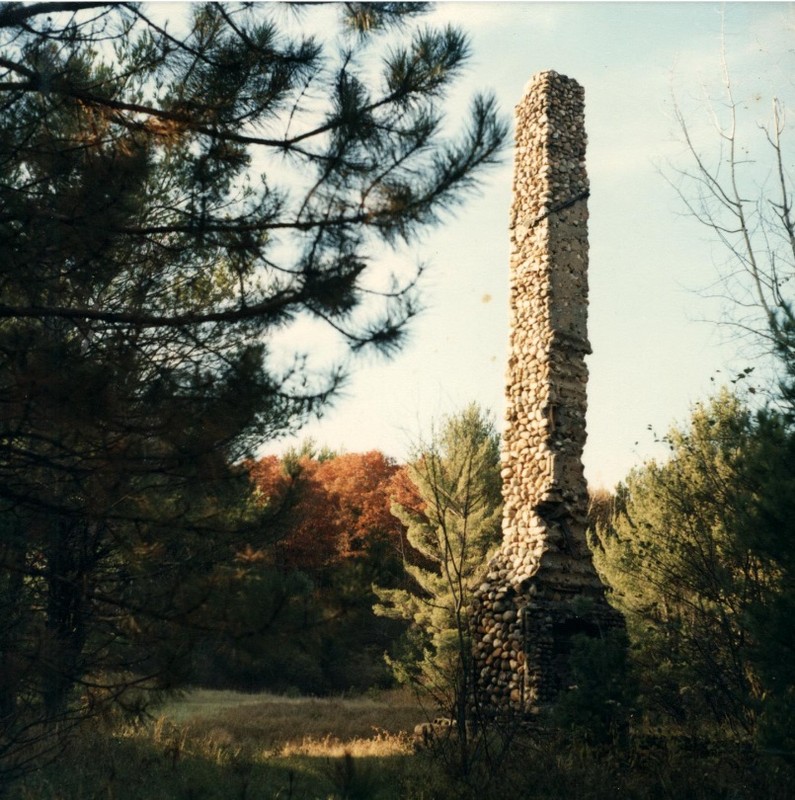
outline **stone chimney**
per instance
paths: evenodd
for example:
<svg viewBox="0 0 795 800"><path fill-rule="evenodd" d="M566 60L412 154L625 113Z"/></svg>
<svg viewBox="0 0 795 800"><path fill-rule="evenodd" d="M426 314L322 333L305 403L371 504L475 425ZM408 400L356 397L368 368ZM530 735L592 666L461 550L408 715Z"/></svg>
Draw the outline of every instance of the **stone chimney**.
<svg viewBox="0 0 795 800"><path fill-rule="evenodd" d="M588 281L587 201L589 190L585 162L584 92L577 82L549 70L534 76L516 110L516 148L510 230L512 249L510 268L510 352L507 376L507 407L502 459L504 507L503 541L474 600L476 686L481 704L496 709L531 712L549 704L569 684L567 660L571 637L579 633L598 637L624 621L607 603L586 542L588 494L581 457L586 439L587 377L586 355L590 353L587 331Z"/></svg>

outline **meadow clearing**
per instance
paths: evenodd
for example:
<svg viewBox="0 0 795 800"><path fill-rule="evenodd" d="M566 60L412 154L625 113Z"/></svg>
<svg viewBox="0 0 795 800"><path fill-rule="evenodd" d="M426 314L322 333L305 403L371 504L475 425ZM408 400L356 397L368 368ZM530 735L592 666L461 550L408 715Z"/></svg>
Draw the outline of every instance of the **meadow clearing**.
<svg viewBox="0 0 795 800"><path fill-rule="evenodd" d="M410 733L425 713L409 691L393 691L355 697L310 698L196 689L166 703L146 723L92 726L68 744L55 761L11 788L10 797L21 800L81 800L88 797L112 800L142 800L152 798L255 798L402 797L412 791L407 784L413 750Z"/></svg>
<svg viewBox="0 0 795 800"><path fill-rule="evenodd" d="M84 728L50 764L11 786L3 797L15 800L484 800L509 796L518 800L675 800L789 800L792 774L785 761L760 763L749 757L747 748L692 749L687 743L663 738L638 740L624 747L593 747L564 736L510 736L509 748L473 758L468 775L458 772L454 746L416 750L412 735L414 725L428 719L428 712L408 689L323 698L196 690L171 700L141 725L105 723Z"/></svg>

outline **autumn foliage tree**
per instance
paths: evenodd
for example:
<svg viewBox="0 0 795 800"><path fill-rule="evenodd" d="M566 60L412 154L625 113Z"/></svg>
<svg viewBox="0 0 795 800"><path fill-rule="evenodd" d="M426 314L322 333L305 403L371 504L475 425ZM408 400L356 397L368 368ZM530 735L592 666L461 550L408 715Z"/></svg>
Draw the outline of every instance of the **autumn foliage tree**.
<svg viewBox="0 0 795 800"><path fill-rule="evenodd" d="M273 526L269 533L275 540L273 555L282 565L312 572L358 558L367 558L376 546L384 544L399 553L404 528L390 512L392 480L399 470L395 462L376 450L361 454L343 454L317 460L308 455L296 458L292 453L283 459L270 456L253 463L250 470L258 500L273 518Z"/></svg>
<svg viewBox="0 0 795 800"><path fill-rule="evenodd" d="M394 586L402 572L406 530L390 512L393 483L403 470L379 451L338 455L306 444L280 457L268 456L248 464L254 503L261 513L259 529L251 536L245 557L254 563L232 606L225 608L224 633L205 642L194 671L195 680L211 685L245 688L298 689L315 693L389 683L382 655L404 627L373 616L373 582Z"/></svg>

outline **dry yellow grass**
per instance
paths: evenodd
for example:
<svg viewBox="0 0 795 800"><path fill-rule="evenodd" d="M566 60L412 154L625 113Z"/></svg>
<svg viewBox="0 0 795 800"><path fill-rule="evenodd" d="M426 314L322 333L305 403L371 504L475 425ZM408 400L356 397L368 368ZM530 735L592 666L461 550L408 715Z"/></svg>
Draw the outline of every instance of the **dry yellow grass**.
<svg viewBox="0 0 795 800"><path fill-rule="evenodd" d="M349 753L355 756L379 756L404 755L411 752L410 735L415 725L426 718L413 695L406 691L391 691L372 696L319 698L290 698L267 694L249 695L238 693L200 690L189 694L178 703L165 708L163 714L165 720L175 723L182 729L184 736L195 744L200 741L234 749L242 746L266 755L304 755L334 757Z"/></svg>
<svg viewBox="0 0 795 800"><path fill-rule="evenodd" d="M335 758L350 755L354 757L382 757L402 755L411 755L413 751L411 736L406 732L402 732L395 734L384 732L377 732L370 738L356 738L345 740L332 736L327 736L321 739L306 737L300 742L287 742L278 754L285 757L297 755Z"/></svg>

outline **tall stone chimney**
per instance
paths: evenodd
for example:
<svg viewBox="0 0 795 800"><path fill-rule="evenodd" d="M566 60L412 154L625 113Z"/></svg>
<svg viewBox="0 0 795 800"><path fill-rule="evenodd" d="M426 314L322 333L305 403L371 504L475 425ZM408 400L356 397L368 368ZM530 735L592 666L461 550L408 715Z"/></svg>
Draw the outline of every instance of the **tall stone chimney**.
<svg viewBox="0 0 795 800"><path fill-rule="evenodd" d="M587 375L585 356L591 352L587 334L588 282L587 200L589 191L585 163L584 92L575 81L548 70L533 77L516 111L516 148L510 230L512 249L510 268L511 339L507 381L507 407L502 459L504 507L503 542L474 601L476 683L481 703L496 709L531 712L551 703L569 684L568 657L572 635L599 636L624 622L605 600L603 586L593 566L586 540L588 494L581 457L586 439Z"/></svg>

